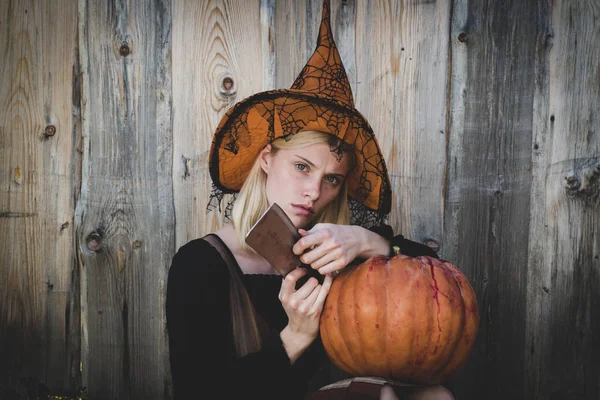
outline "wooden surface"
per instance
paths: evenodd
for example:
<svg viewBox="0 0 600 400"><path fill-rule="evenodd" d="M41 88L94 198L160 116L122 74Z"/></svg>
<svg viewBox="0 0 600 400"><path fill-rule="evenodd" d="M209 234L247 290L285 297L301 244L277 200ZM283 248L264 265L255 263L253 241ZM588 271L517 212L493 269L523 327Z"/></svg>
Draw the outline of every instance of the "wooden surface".
<svg viewBox="0 0 600 400"><path fill-rule="evenodd" d="M73 216L77 185L80 180L77 164L80 160L74 118L73 97L77 97L73 66L76 44L77 5L70 1L39 1L20 0L0 3L0 284L0 382L6 382L7 377L35 377L53 387L69 386L70 346L80 338L70 323L70 282L75 265L74 230ZM44 132L52 133L53 128L54 136L45 136Z"/></svg>
<svg viewBox="0 0 600 400"><path fill-rule="evenodd" d="M457 100L462 102L460 120L456 114L450 134L451 151L449 155L447 221L453 232L445 238L450 248L455 248L450 257L466 272L478 297L480 309L480 329L471 361L457 379L455 395L459 398L521 398L525 389L525 353L527 281L528 232L530 223L531 157L536 43L540 36L538 30L544 29L547 15L540 11L534 2L510 1L501 3L492 1L474 3L457 1L455 5L462 18L467 17L460 33L453 32L454 41L463 33L461 45L467 48L452 57L462 67Z"/></svg>
<svg viewBox="0 0 600 400"><path fill-rule="evenodd" d="M173 61L173 88L174 113L173 117L173 182L176 220L188 222L176 226L177 249L188 241L222 226L223 220L217 210L207 215L206 209L212 182L208 173L208 157L213 133L224 113L239 100L261 90L263 77L262 38L261 14L263 10L259 1L214 1L198 2L194 0L175 0L173 4Z"/></svg>
<svg viewBox="0 0 600 400"><path fill-rule="evenodd" d="M357 82L355 92L356 106L369 120L378 139L387 164L393 191L393 205L389 221L395 230L416 241L430 243L437 249L442 243L444 197L444 172L446 161L446 109L449 54L447 37L450 20L449 2L385 1L376 8L359 1L360 7L355 19L366 22L357 25L356 61Z"/></svg>
<svg viewBox="0 0 600 400"><path fill-rule="evenodd" d="M83 383L91 398L163 398L167 389L168 363L164 308L167 271L174 246L174 224L172 176L171 81L171 1L143 2L132 8L126 0L107 3L81 0L79 4L79 46L82 77L82 130L84 155L81 193L76 210L77 238L81 276L82 352L81 356Z"/></svg>
<svg viewBox="0 0 600 400"><path fill-rule="evenodd" d="M260 0L65 1L15 0L0 2L0 351L0 386L12 387L28 376L54 390L87 388L89 399L172 398L164 308L166 278L172 255L181 245L224 224L220 212L205 212L211 187L207 158L213 131L230 105L260 90L289 87L314 50L322 1ZM600 247L597 236L600 223L600 49L600 6L596 0L481 1L331 0L332 29L352 87L357 108L371 123L385 156L394 192L390 225L410 239L430 244L464 271L477 293L481 318L479 335L469 362L449 383L456 398L597 399L600 395L600 353L595 339L600 332ZM51 124L57 128L53 136L42 135Z"/></svg>
<svg viewBox="0 0 600 400"><path fill-rule="evenodd" d="M600 226L600 110L600 27L597 22L600 17L600 4L596 1L583 1L576 4L563 0L553 4L540 52L545 55L536 77L536 87L533 140L532 180L535 184L531 196L531 219L529 239L527 317L526 368L531 372L526 387L529 398L548 398L589 399L600 398L600 348L596 346L600 325L600 246L598 231Z"/></svg>

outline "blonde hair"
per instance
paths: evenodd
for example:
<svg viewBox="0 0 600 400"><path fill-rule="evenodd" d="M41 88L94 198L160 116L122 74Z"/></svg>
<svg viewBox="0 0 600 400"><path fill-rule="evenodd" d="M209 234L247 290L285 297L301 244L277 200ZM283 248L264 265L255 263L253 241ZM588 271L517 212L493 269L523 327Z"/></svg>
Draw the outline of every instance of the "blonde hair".
<svg viewBox="0 0 600 400"><path fill-rule="evenodd" d="M231 220L238 239L243 248L252 250L245 242L245 237L247 233L269 206L266 189L266 173L262 170L259 157L257 157L241 189L236 198L231 214ZM317 144L325 143L336 147L340 147L344 156L349 156L349 172L354 166L354 153L339 139L329 134L318 131L302 131L287 139L279 138L272 142L272 155L281 149L295 149ZM315 218L312 224L321 223L350 224L350 212L347 199L347 180L345 179L336 198L326 206L324 210Z"/></svg>

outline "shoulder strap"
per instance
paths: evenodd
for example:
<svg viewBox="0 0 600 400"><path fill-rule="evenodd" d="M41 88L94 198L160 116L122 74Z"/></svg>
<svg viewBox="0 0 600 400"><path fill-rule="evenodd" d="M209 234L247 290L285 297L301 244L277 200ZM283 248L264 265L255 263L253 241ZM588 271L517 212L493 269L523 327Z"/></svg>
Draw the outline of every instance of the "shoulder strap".
<svg viewBox="0 0 600 400"><path fill-rule="evenodd" d="M221 240L213 234L208 234L202 238L219 251L229 270L230 280L230 304L233 334L236 352L238 357L242 357L248 354L259 351L262 346L262 342L264 337L266 324L260 316L255 310L243 283L243 275L229 249L225 248Z"/></svg>

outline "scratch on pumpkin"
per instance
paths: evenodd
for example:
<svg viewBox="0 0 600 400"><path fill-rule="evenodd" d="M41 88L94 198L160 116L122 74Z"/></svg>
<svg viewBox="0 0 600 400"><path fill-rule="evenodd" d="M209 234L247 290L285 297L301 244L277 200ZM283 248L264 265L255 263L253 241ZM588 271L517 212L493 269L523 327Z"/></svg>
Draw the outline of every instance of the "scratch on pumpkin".
<svg viewBox="0 0 600 400"><path fill-rule="evenodd" d="M430 259L426 259L428 264L429 264L432 278L434 283L434 297L436 301L437 305L437 316L438 328L439 332L442 332L440 321L440 304L438 295L439 293L439 289L436 278L435 279L434 266Z"/></svg>

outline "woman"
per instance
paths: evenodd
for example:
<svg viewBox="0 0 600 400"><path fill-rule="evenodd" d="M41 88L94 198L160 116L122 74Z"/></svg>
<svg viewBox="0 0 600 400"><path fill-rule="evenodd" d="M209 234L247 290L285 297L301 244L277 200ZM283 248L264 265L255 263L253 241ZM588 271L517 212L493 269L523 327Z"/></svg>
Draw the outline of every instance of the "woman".
<svg viewBox="0 0 600 400"><path fill-rule="evenodd" d="M325 1L317 48L291 89L259 93L241 101L226 113L216 131L210 153L210 171L217 199L224 193L237 193L231 214L231 222L216 232L182 246L172 260L167 290L167 317L173 385L176 399L203 398L205 393L216 391L220 398L302 399L312 390L331 382L324 353L318 338L319 318L335 272L352 262L379 254L391 254L391 244L398 245L408 255L436 255L427 247L407 240L400 236L392 239L390 229L381 229L381 221L391 208L391 191L384 160L370 126L354 107L349 83L331 35L329 23L329 3ZM284 278L264 259L245 245L245 234L272 202L280 205L298 229L301 237L292 250L322 276L322 282L312 277L296 287L306 270L299 267ZM389 386L383 386L381 398L397 398ZM355 221L376 223L372 229L350 224L351 216Z"/></svg>

